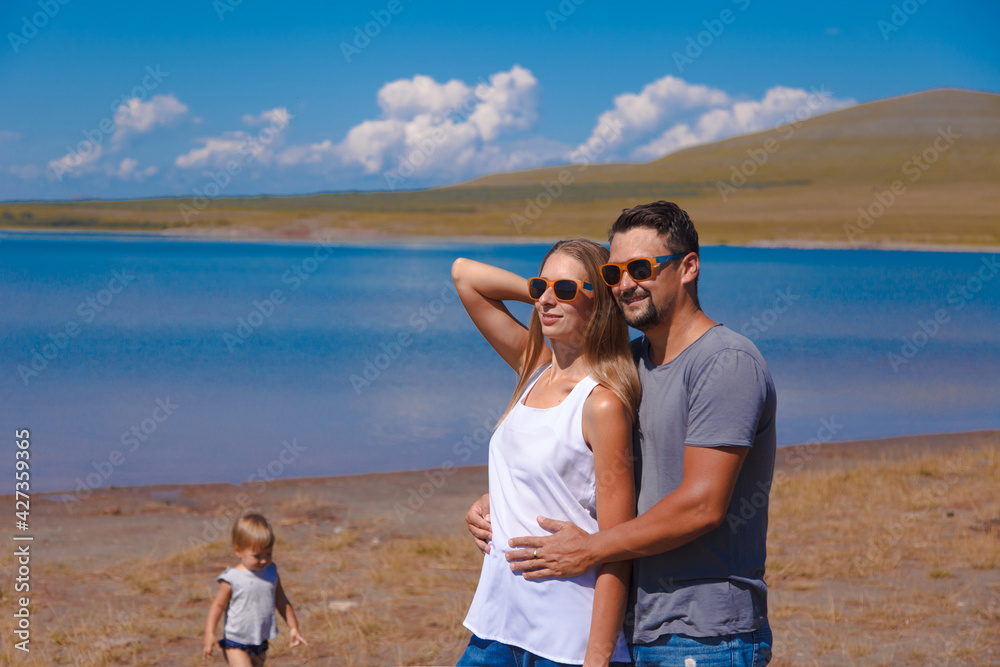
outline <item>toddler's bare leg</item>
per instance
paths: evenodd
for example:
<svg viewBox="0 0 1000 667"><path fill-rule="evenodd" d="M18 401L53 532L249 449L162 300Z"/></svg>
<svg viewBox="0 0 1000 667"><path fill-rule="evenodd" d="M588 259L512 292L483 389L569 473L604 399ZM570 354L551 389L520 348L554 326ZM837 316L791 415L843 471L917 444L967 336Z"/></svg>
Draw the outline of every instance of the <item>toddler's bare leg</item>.
<svg viewBox="0 0 1000 667"><path fill-rule="evenodd" d="M248 653L241 649L227 648L225 651L225 657L230 667L256 667L256 664Z"/></svg>

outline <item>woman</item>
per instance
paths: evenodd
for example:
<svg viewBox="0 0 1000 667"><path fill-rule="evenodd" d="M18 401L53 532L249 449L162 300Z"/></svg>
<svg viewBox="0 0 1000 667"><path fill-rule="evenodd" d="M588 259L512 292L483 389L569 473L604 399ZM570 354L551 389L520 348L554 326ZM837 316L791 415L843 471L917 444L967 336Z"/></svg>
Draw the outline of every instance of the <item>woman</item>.
<svg viewBox="0 0 1000 667"><path fill-rule="evenodd" d="M490 515L493 541L485 556L480 581L465 624L474 634L458 665L602 665L630 659L621 633L631 565L627 562L606 564L574 579L529 581L511 571L504 555L509 537L547 534L535 521L539 515L571 521L592 532L635 517L631 440L632 424L640 398L638 377L628 344L628 330L600 276L600 266L608 261L608 250L588 240L560 241L544 256L539 277L527 281L508 271L466 259L455 260L452 273L460 297L473 322L495 350L519 375L518 385L490 443L489 474ZM502 301L535 303L527 329L510 314Z"/></svg>

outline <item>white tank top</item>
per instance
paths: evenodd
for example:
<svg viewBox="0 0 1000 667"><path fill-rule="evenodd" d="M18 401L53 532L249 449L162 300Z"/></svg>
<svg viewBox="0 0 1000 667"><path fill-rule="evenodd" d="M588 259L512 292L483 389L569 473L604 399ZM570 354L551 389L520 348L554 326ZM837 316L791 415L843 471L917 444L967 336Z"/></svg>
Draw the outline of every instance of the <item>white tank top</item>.
<svg viewBox="0 0 1000 667"><path fill-rule="evenodd" d="M598 566L575 578L532 581L512 572L505 558L509 538L550 534L536 523L537 515L572 522L589 533L597 532L596 507L596 480L593 455L583 439L582 418L584 403L598 382L589 376L580 381L558 406L543 409L528 407L522 402L547 366L534 372L518 402L493 434L489 448L489 486L492 535L491 552L485 556L477 591L464 624L474 635L515 646L555 662L583 664L590 630ZM631 661L621 634L611 661Z"/></svg>

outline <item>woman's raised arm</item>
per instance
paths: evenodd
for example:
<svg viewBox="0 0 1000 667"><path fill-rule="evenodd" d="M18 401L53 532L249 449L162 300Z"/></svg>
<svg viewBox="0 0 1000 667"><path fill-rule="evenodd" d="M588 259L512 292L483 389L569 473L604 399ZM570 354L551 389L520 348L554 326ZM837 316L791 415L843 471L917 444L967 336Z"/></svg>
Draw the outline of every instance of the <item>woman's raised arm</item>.
<svg viewBox="0 0 1000 667"><path fill-rule="evenodd" d="M497 352L514 370L518 372L521 355L527 345L528 335L527 329L510 312L502 302L507 301L517 301L533 303L528 294L526 279L506 270L465 258L458 258L453 264L452 275L459 296L470 317L484 337ZM546 348L540 361L545 364L549 353Z"/></svg>

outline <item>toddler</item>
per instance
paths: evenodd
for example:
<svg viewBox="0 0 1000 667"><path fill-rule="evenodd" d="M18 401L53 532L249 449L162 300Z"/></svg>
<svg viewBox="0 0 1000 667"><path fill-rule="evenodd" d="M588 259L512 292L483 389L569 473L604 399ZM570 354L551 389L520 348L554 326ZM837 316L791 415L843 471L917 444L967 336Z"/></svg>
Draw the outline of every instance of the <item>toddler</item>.
<svg viewBox="0 0 1000 667"><path fill-rule="evenodd" d="M263 667L269 640L277 637L278 631L274 612L276 608L290 628L291 647L307 643L301 635L293 609L283 590L272 556L274 533L266 520L261 514L249 513L238 518L232 529L232 544L240 562L236 567L228 568L217 578L221 586L209 610L205 628L204 656L209 659L215 643L215 631L219 618L225 613L224 638L218 642L228 663L236 667Z"/></svg>

